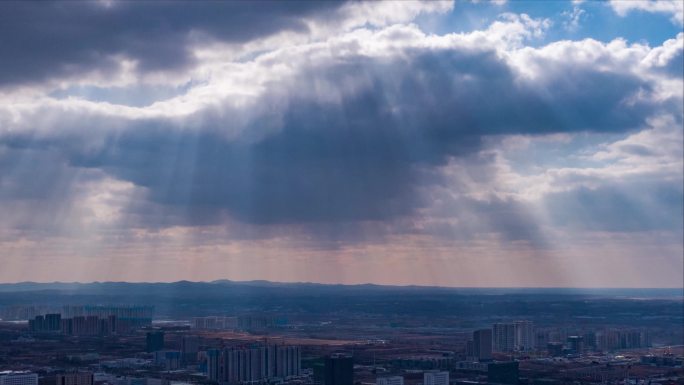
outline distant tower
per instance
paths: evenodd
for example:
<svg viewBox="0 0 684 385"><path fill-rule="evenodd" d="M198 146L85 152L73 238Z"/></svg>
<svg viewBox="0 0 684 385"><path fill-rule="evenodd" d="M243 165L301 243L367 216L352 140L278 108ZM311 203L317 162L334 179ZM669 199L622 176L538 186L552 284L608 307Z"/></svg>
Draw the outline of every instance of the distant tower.
<svg viewBox="0 0 684 385"><path fill-rule="evenodd" d="M548 354L552 357L559 357L563 355L563 344L559 342L549 342L547 345L547 350Z"/></svg>
<svg viewBox="0 0 684 385"><path fill-rule="evenodd" d="M44 326L45 326L44 330L49 331L60 331L61 327L61 314L46 314L44 320Z"/></svg>
<svg viewBox="0 0 684 385"><path fill-rule="evenodd" d="M93 385L94 381L94 376L92 372L69 372L71 373L57 374L55 384L58 385Z"/></svg>
<svg viewBox="0 0 684 385"><path fill-rule="evenodd" d="M498 352L510 352L514 351L515 347L515 324L511 323L495 323L493 326L494 350Z"/></svg>
<svg viewBox="0 0 684 385"><path fill-rule="evenodd" d="M217 349L211 349L207 351L207 376L209 380L216 381L220 381L220 365L221 351Z"/></svg>
<svg viewBox="0 0 684 385"><path fill-rule="evenodd" d="M583 337L581 336L570 336L567 338L568 346L573 353L579 355L583 354L584 350L584 344Z"/></svg>
<svg viewBox="0 0 684 385"><path fill-rule="evenodd" d="M492 329L482 329L480 330L476 330L473 334L473 355L480 361L490 361L492 358Z"/></svg>
<svg viewBox="0 0 684 385"><path fill-rule="evenodd" d="M182 360L184 364L195 364L197 361L197 357L199 349L200 343L200 336L187 335L182 337L181 342L181 348Z"/></svg>
<svg viewBox="0 0 684 385"><path fill-rule="evenodd" d="M351 356L341 355L331 355L333 356L325 357L324 366L323 385L354 385L353 366L353 359Z"/></svg>
<svg viewBox="0 0 684 385"><path fill-rule="evenodd" d="M150 331L152 332L147 332L146 337L146 351L151 352L158 351L164 349L164 331Z"/></svg>
<svg viewBox="0 0 684 385"><path fill-rule="evenodd" d="M530 351L534 349L534 326L532 321L522 320L524 321L517 321L514 323L515 327L515 350L522 351Z"/></svg>

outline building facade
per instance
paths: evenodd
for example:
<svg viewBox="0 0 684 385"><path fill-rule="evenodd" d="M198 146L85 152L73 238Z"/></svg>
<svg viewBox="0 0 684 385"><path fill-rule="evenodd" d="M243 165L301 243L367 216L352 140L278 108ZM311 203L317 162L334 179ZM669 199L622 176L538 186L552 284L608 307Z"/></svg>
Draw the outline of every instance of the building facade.
<svg viewBox="0 0 684 385"><path fill-rule="evenodd" d="M489 384L496 384L517 385L519 378L519 363L514 361L509 362L501 362L491 363L488 365L487 378Z"/></svg>
<svg viewBox="0 0 684 385"><path fill-rule="evenodd" d="M449 385L449 371L425 371L423 377L423 385Z"/></svg>
<svg viewBox="0 0 684 385"><path fill-rule="evenodd" d="M381 377L376 379L376 385L404 385L404 378L401 376L388 376L386 377Z"/></svg>
<svg viewBox="0 0 684 385"><path fill-rule="evenodd" d="M354 385L353 359L351 356L341 355L334 355L325 358L324 362L323 385Z"/></svg>
<svg viewBox="0 0 684 385"><path fill-rule="evenodd" d="M152 331L146 333L146 352L153 352L164 349L164 331Z"/></svg>
<svg viewBox="0 0 684 385"><path fill-rule="evenodd" d="M56 385L93 385L94 381L94 374L91 372L75 372L71 373L56 374Z"/></svg>
<svg viewBox="0 0 684 385"><path fill-rule="evenodd" d="M477 330L473 333L473 353L474 357L481 361L488 361L492 359L493 334L491 329L483 329Z"/></svg>
<svg viewBox="0 0 684 385"><path fill-rule="evenodd" d="M493 326L493 345L494 351L499 352L513 352L515 349L515 324L511 323L495 323Z"/></svg>
<svg viewBox="0 0 684 385"><path fill-rule="evenodd" d="M534 326L532 321L523 320L521 321L517 321L514 323L515 331L515 350L520 351L530 351L534 350L535 344L535 339Z"/></svg>
<svg viewBox="0 0 684 385"><path fill-rule="evenodd" d="M38 385L38 374L26 371L0 371L0 385Z"/></svg>
<svg viewBox="0 0 684 385"><path fill-rule="evenodd" d="M301 375L301 352L298 346L269 345L265 346L245 347L236 347L219 350L207 350L207 377L211 380L230 385L252 383L275 379L283 379Z"/></svg>
<svg viewBox="0 0 684 385"><path fill-rule="evenodd" d="M182 337L181 342L181 355L182 361L184 365L192 364L196 364L198 360L198 354L201 341L199 336L188 335Z"/></svg>

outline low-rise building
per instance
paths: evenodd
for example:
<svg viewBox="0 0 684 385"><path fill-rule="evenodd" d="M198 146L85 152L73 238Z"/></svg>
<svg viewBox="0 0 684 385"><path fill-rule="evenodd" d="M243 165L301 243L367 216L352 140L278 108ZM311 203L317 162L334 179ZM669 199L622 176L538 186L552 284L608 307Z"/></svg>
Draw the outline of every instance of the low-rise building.
<svg viewBox="0 0 684 385"><path fill-rule="evenodd" d="M38 374L27 371L0 371L0 385L38 385Z"/></svg>
<svg viewBox="0 0 684 385"><path fill-rule="evenodd" d="M385 377L380 377L376 379L376 385L404 385L404 378L401 376L387 376Z"/></svg>

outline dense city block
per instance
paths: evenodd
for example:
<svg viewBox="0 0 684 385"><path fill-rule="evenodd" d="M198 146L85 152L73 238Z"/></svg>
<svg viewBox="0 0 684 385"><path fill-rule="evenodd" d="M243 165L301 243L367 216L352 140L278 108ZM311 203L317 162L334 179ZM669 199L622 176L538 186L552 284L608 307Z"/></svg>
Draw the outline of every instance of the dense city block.
<svg viewBox="0 0 684 385"><path fill-rule="evenodd" d="M303 284L237 283L223 281L210 283L49 285L0 285L0 385L222 385L267 384L332 385L375 384L379 385L538 384L684 384L683 354L683 301L677 290L611 290L575 291L567 289L457 289L368 286L334 286Z"/></svg>

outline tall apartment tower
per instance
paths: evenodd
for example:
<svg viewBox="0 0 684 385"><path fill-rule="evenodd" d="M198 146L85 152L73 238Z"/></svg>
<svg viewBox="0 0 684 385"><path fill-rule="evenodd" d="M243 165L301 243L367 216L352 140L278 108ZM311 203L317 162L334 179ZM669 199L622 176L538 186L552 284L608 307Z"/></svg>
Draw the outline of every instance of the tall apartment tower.
<svg viewBox="0 0 684 385"><path fill-rule="evenodd" d="M277 379L285 379L292 376L297 376L301 374L301 352L299 346L271 345L248 347L234 347L221 350L211 349L207 351L207 376L210 380L229 385L248 383L261 383L268 380Z"/></svg>
<svg viewBox="0 0 684 385"><path fill-rule="evenodd" d="M181 342L181 359L185 365L189 364L193 364L197 363L197 358L199 350L200 342L201 340L199 336L189 335L182 337Z"/></svg>
<svg viewBox="0 0 684 385"><path fill-rule="evenodd" d="M266 354L267 374L270 378L274 377L279 378L285 378L301 374L301 352L300 347L296 346L275 345L267 346Z"/></svg>
<svg viewBox="0 0 684 385"><path fill-rule="evenodd" d="M515 350L520 351L529 351L534 350L535 342L534 326L532 321L523 320L521 321L517 321L514 323L515 327Z"/></svg>
<svg viewBox="0 0 684 385"><path fill-rule="evenodd" d="M584 353L584 344L583 337L581 336L568 336L567 340L568 346L573 353L576 354L580 355Z"/></svg>
<svg viewBox="0 0 684 385"><path fill-rule="evenodd" d="M493 337L494 341L493 346L495 351L500 352L511 352L515 350L515 324L511 323L495 323L493 326Z"/></svg>
<svg viewBox="0 0 684 385"><path fill-rule="evenodd" d="M354 385L353 366L353 359L351 356L339 355L335 355L324 358L324 366L323 385Z"/></svg>
<svg viewBox="0 0 684 385"><path fill-rule="evenodd" d="M473 355L480 361L490 361L492 358L492 353L493 335L491 329L482 329L476 330L473 334Z"/></svg>
<svg viewBox="0 0 684 385"><path fill-rule="evenodd" d="M91 372L71 372L73 373L56 374L56 385L93 385L94 381L94 374Z"/></svg>
<svg viewBox="0 0 684 385"><path fill-rule="evenodd" d="M219 382L222 376L221 364L220 360L222 355L220 350L216 349L207 350L207 377L209 380Z"/></svg>
<svg viewBox="0 0 684 385"><path fill-rule="evenodd" d="M223 369L223 380L229 384L235 384L243 382L254 382L268 379L267 374L266 349L263 347L254 347L256 348L232 349L227 349L223 351L222 359Z"/></svg>
<svg viewBox="0 0 684 385"><path fill-rule="evenodd" d="M164 331L152 331L146 333L146 348L147 352L152 352L162 350L164 349Z"/></svg>
<svg viewBox="0 0 684 385"><path fill-rule="evenodd" d="M44 320L44 322L45 330L50 331L60 331L61 325L61 314L46 314Z"/></svg>

